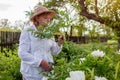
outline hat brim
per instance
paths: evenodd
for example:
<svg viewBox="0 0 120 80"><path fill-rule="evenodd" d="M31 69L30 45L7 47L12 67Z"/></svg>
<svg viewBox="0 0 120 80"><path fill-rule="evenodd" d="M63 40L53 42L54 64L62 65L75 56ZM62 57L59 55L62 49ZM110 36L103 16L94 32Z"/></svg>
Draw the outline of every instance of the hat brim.
<svg viewBox="0 0 120 80"><path fill-rule="evenodd" d="M34 20L35 17L41 14L48 13L47 16L48 14L50 19L51 19L55 16L55 12L51 10L47 11L45 11L41 13L33 14L33 15L30 19L31 21Z"/></svg>

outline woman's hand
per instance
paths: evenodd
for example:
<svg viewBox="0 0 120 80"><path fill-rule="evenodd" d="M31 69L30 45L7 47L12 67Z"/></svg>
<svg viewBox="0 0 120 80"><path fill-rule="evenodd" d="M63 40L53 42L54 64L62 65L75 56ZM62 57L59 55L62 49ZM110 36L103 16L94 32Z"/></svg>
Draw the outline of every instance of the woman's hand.
<svg viewBox="0 0 120 80"><path fill-rule="evenodd" d="M58 44L60 47L63 43L65 39L65 37L66 36L62 35L58 38Z"/></svg>
<svg viewBox="0 0 120 80"><path fill-rule="evenodd" d="M52 67L47 61L43 60L42 59L40 66L41 67L46 71L50 71L52 68Z"/></svg>

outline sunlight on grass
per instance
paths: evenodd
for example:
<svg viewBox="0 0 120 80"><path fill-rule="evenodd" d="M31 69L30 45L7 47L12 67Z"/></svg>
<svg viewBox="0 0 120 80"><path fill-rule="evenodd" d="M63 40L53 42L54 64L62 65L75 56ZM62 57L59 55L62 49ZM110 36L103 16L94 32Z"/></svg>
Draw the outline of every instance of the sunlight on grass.
<svg viewBox="0 0 120 80"><path fill-rule="evenodd" d="M108 40L107 43L110 44L117 44L117 40Z"/></svg>

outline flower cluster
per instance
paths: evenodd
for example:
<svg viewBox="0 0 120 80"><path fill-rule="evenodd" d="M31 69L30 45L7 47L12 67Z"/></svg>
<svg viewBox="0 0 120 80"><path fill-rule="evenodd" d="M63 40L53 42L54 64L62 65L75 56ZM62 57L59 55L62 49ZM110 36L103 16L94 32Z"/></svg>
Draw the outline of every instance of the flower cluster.
<svg viewBox="0 0 120 80"><path fill-rule="evenodd" d="M84 71L71 71L70 73L70 77L66 78L66 80L85 80L85 76Z"/></svg>
<svg viewBox="0 0 120 80"><path fill-rule="evenodd" d="M95 52L94 50L91 54L93 55L91 56L100 57L104 57L105 53L103 51L97 50Z"/></svg>

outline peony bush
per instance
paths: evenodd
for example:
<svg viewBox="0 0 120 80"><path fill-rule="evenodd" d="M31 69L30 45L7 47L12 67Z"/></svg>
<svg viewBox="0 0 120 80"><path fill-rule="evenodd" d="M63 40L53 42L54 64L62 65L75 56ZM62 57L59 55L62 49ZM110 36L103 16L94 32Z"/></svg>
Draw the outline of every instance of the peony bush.
<svg viewBox="0 0 120 80"><path fill-rule="evenodd" d="M59 55L54 56L55 63L56 63L53 69L55 73L50 76L54 75L54 78L53 78L49 76L49 79L47 80L120 80L120 55L118 54L117 45L111 45L111 46L100 43L96 43L82 44L75 44L71 42L65 42L63 46L63 50L62 51ZM84 75L83 75L81 71L85 72L84 73Z"/></svg>

